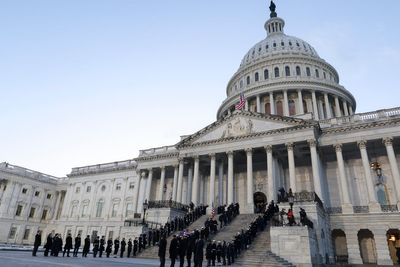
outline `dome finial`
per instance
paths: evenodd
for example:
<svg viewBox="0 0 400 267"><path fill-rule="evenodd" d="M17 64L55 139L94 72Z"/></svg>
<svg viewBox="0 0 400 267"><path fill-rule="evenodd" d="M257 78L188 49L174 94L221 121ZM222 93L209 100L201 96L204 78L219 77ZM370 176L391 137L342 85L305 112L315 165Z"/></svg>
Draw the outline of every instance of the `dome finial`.
<svg viewBox="0 0 400 267"><path fill-rule="evenodd" d="M270 18L272 18L277 17L276 8L276 7L275 3L271 0L271 2L269 8L271 13L270 14Z"/></svg>

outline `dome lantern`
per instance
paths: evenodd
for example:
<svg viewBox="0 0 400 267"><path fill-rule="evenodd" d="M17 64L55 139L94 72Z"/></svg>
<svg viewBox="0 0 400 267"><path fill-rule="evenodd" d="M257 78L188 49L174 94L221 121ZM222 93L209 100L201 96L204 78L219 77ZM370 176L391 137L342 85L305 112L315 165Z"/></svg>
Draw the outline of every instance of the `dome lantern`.
<svg viewBox="0 0 400 267"><path fill-rule="evenodd" d="M266 30L268 35L275 34L282 34L284 33L283 30L285 24L284 20L278 17L277 16L276 10L276 6L272 0L269 8L271 12L270 15L270 19L266 22L264 26Z"/></svg>

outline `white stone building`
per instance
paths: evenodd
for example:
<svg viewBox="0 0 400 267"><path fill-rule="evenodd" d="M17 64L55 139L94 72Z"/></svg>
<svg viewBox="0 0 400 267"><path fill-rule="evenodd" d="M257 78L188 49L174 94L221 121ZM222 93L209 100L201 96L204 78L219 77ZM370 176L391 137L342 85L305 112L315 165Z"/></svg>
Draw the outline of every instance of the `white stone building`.
<svg viewBox="0 0 400 267"><path fill-rule="evenodd" d="M334 67L322 59L311 45L301 39L284 34L284 20L271 13L271 17L265 24L267 37L252 47L244 57L238 70L227 84L226 97L217 112L217 120L192 135L184 136L174 145L144 150L134 160L76 168L65 178L59 179L11 165L1 164L0 169L1 190L0 221L3 226L0 231L0 242L31 243L36 229L63 233L115 236L136 235L142 229L124 227L124 222L141 213L143 201L165 200L186 204L191 203L213 206L239 201L243 213L251 213L269 201L276 200L279 187L293 190L297 202L305 206L316 227L309 235L314 264L329 261L345 261L356 264L368 263L391 264L396 260L394 245L400 238L400 151L400 107L356 114L356 100L339 82L339 76ZM245 105L244 110L235 110L240 93L244 93ZM148 219L161 222L169 216L152 213ZM274 252L283 255L280 247L274 246ZM32 219L29 211L35 209Z"/></svg>

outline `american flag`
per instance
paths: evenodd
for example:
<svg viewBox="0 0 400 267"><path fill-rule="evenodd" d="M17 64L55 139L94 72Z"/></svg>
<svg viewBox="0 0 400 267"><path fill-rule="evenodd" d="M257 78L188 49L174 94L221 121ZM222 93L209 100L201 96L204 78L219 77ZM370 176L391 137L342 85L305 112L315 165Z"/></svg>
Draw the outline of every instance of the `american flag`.
<svg viewBox="0 0 400 267"><path fill-rule="evenodd" d="M216 211L214 207L212 207L211 214L212 218L214 218L216 214Z"/></svg>
<svg viewBox="0 0 400 267"><path fill-rule="evenodd" d="M239 103L235 105L235 109L238 110L242 110L244 108L246 100L245 102L245 99L244 94L245 93L241 92L239 98Z"/></svg>

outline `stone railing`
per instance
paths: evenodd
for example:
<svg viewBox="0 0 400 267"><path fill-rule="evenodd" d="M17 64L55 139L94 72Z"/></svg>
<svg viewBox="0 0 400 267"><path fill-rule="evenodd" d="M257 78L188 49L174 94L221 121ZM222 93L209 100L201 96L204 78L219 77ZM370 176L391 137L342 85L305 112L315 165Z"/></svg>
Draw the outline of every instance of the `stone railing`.
<svg viewBox="0 0 400 267"><path fill-rule="evenodd" d="M158 201L149 201L148 205L148 209L167 208L168 208L185 211L186 213L189 209L189 206L184 204L173 201L167 200L160 200Z"/></svg>
<svg viewBox="0 0 400 267"><path fill-rule="evenodd" d="M328 207L327 209L327 213L330 214L342 214L342 207Z"/></svg>
<svg viewBox="0 0 400 267"><path fill-rule="evenodd" d="M98 172L110 171L128 169L132 169L136 168L137 164L135 160L127 160L125 161L121 161L108 163L93 165L83 167L79 167L73 168L71 172L72 173L67 176L75 176L85 174L100 173Z"/></svg>
<svg viewBox="0 0 400 267"><path fill-rule="evenodd" d="M337 125L338 125L361 122L373 121L390 118L393 117L400 117L400 107L395 107L397 108L379 110L371 112L361 113L356 114L349 116L340 117L323 120L320 120L319 123L321 128L328 128Z"/></svg>
<svg viewBox="0 0 400 267"><path fill-rule="evenodd" d="M318 195L314 192L310 192L304 191L302 192L294 193L294 202L314 202L318 203L323 209L323 204L321 200Z"/></svg>
<svg viewBox="0 0 400 267"><path fill-rule="evenodd" d="M398 209L397 205L381 205L381 208L382 212L397 212L398 210Z"/></svg>
<svg viewBox="0 0 400 267"><path fill-rule="evenodd" d="M33 179L45 182L48 182L55 183L59 181L63 180L63 178L60 178L46 174L36 171L25 168L15 165L10 164L6 162L2 162L1 164L0 162L0 171L2 171L13 174Z"/></svg>
<svg viewBox="0 0 400 267"><path fill-rule="evenodd" d="M173 145L169 146L166 146L154 148L142 150L139 151L139 157L149 156L153 155L158 154L170 153L175 152L177 151L175 146Z"/></svg>
<svg viewBox="0 0 400 267"><path fill-rule="evenodd" d="M369 213L369 207L367 206L353 206L353 212L356 213Z"/></svg>
<svg viewBox="0 0 400 267"><path fill-rule="evenodd" d="M145 226L148 228L154 229L161 228L162 224L157 222L149 221L145 220L144 224L143 225L143 220L125 220L124 223L124 227L130 227Z"/></svg>

